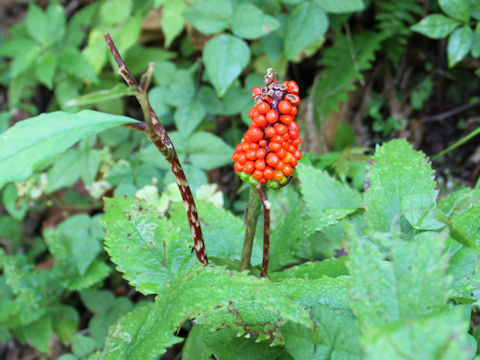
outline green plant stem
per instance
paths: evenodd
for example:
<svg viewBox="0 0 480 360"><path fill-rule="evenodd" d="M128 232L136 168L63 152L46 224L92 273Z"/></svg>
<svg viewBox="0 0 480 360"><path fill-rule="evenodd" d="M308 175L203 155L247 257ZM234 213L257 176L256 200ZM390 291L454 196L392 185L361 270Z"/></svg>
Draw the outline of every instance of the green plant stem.
<svg viewBox="0 0 480 360"><path fill-rule="evenodd" d="M432 157L432 160L436 160L446 154L460 146L467 142L472 138L479 134L480 134L480 128L477 128L469 134L458 141L446 149L437 154Z"/></svg>
<svg viewBox="0 0 480 360"><path fill-rule="evenodd" d="M251 185L249 189L249 199L247 208L246 221L246 229L243 248L241 260L240 265L240 271L243 271L249 269L255 233L258 219L262 202L258 192L255 185Z"/></svg>

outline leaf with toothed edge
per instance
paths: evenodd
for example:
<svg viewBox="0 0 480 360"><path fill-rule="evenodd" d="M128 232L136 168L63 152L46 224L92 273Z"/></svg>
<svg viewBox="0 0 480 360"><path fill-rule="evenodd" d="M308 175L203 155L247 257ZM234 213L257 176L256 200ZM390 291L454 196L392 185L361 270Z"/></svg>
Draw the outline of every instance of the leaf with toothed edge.
<svg viewBox="0 0 480 360"><path fill-rule="evenodd" d="M105 198L105 213L101 221L107 231L105 242L106 249L112 260L117 266L117 270L124 273L124 277L143 294L158 294L163 287L175 278L176 274L192 268L196 263L195 256L190 252L191 239L187 236L183 236L175 226L164 218L159 218L153 209L135 198L127 198L120 197L111 199Z"/></svg>
<svg viewBox="0 0 480 360"><path fill-rule="evenodd" d="M97 353L92 359L115 360L120 358L143 359L151 359L165 352L166 347L183 340L173 335L175 330L187 319L195 317L204 312L219 306L226 306L231 303L236 304L242 299L251 297L254 293L255 301L266 311L270 311L279 316L283 320L301 324L308 328L312 328L312 322L306 311L290 299L284 296L267 280L249 276L245 273L231 272L221 268L205 267L197 267L180 274L161 291L155 302L139 308L121 318L116 325L111 327L102 353Z"/></svg>

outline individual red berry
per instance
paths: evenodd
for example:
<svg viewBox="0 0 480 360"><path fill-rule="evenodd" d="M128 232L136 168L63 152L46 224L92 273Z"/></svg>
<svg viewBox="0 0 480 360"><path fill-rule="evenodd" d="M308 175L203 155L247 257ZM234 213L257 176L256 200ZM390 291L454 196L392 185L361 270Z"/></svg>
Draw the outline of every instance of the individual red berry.
<svg viewBox="0 0 480 360"><path fill-rule="evenodd" d="M263 134L262 130L261 130L257 128L250 128L247 133L248 134L251 141L253 142L257 142L262 139L263 139L264 134Z"/></svg>
<svg viewBox="0 0 480 360"><path fill-rule="evenodd" d="M281 114L289 114L291 111L292 106L288 101L284 100L281 100L278 105L278 109Z"/></svg>
<svg viewBox="0 0 480 360"><path fill-rule="evenodd" d="M297 115L298 111L297 107L296 106L292 106L292 111L291 109L290 114L293 118L294 117Z"/></svg>
<svg viewBox="0 0 480 360"><path fill-rule="evenodd" d="M256 180L260 180L263 176L263 172L258 170L254 170L252 175Z"/></svg>
<svg viewBox="0 0 480 360"><path fill-rule="evenodd" d="M266 165L265 160L261 159L257 159L255 162L255 167L256 169L261 171L265 169Z"/></svg>
<svg viewBox="0 0 480 360"><path fill-rule="evenodd" d="M239 152L235 151L232 156L232 160L236 162L237 161L238 161Z"/></svg>
<svg viewBox="0 0 480 360"><path fill-rule="evenodd" d="M283 158L286 154L287 153L285 149L282 147L277 151L276 152L276 153L279 157L280 159L284 159ZM248 159L248 156L247 157Z"/></svg>
<svg viewBox="0 0 480 360"><path fill-rule="evenodd" d="M273 151L274 152L275 152L281 149L281 144L277 142L273 142L272 140L268 146L269 150Z"/></svg>
<svg viewBox="0 0 480 360"><path fill-rule="evenodd" d="M235 161L234 168L236 172L241 172L243 170L243 166L240 163L236 162Z"/></svg>
<svg viewBox="0 0 480 360"><path fill-rule="evenodd" d="M251 174L255 168L254 162L252 161L248 161L244 164L243 165L243 172L248 173L246 174Z"/></svg>
<svg viewBox="0 0 480 360"><path fill-rule="evenodd" d="M283 137L279 135L277 135L273 136L270 140L270 141L277 142L281 144L283 143Z"/></svg>
<svg viewBox="0 0 480 360"><path fill-rule="evenodd" d="M256 108L259 114L264 115L270 110L270 106L264 101L260 102L256 105Z"/></svg>
<svg viewBox="0 0 480 360"><path fill-rule="evenodd" d="M266 163L270 166L275 168L279 161L279 157L273 152L271 152L267 154L266 159Z"/></svg>
<svg viewBox="0 0 480 360"><path fill-rule="evenodd" d="M266 149L264 148L260 148L256 151L256 155L257 159L261 159L265 158L265 157L267 153Z"/></svg>
<svg viewBox="0 0 480 360"><path fill-rule="evenodd" d="M292 141L292 145L297 146L297 147L301 144L302 140L299 136L298 138L297 138Z"/></svg>
<svg viewBox="0 0 480 360"><path fill-rule="evenodd" d="M283 172L279 170L275 170L274 173L274 175L273 180L278 182L282 180L284 177Z"/></svg>
<svg viewBox="0 0 480 360"><path fill-rule="evenodd" d="M274 110L269 110L266 114L265 116L268 123L273 124L277 122L278 118L279 117L277 112Z"/></svg>
<svg viewBox="0 0 480 360"><path fill-rule="evenodd" d="M294 155L294 154L297 149L294 145L289 144L287 145L286 146L287 151L293 155Z"/></svg>
<svg viewBox="0 0 480 360"><path fill-rule="evenodd" d="M299 92L299 88L296 82L294 81L289 81L287 84L287 91L292 94L298 94Z"/></svg>
<svg viewBox="0 0 480 360"><path fill-rule="evenodd" d="M275 169L282 171L283 171L286 166L286 164L282 161L278 161L280 162L276 165Z"/></svg>
<svg viewBox="0 0 480 360"><path fill-rule="evenodd" d="M295 168L298 162L298 161L294 156L291 162L290 161L290 166L294 167Z"/></svg>
<svg viewBox="0 0 480 360"><path fill-rule="evenodd" d="M236 161L243 165L247 160L245 152L240 152L238 155L238 157Z"/></svg>
<svg viewBox="0 0 480 360"><path fill-rule="evenodd" d="M252 120L256 119L254 118L259 115L259 114L256 108L254 107L252 107L249 111L249 116Z"/></svg>
<svg viewBox="0 0 480 360"><path fill-rule="evenodd" d="M267 145L267 140L260 140L258 144L259 144L260 147L266 147Z"/></svg>
<svg viewBox="0 0 480 360"><path fill-rule="evenodd" d="M300 160L302 156L302 154L300 150L296 149L293 154L293 156L296 158L294 159Z"/></svg>
<svg viewBox="0 0 480 360"><path fill-rule="evenodd" d="M289 101L291 105L299 105L301 101L299 96L297 95L292 94L288 94L286 97L288 101Z"/></svg>
<svg viewBox="0 0 480 360"><path fill-rule="evenodd" d="M280 122L288 126L289 125L293 122L294 119L293 118L291 115L283 115L281 116L280 117Z"/></svg>
<svg viewBox="0 0 480 360"><path fill-rule="evenodd" d="M274 170L270 167L266 167L263 172L263 175L266 180L270 180L273 179L274 175Z"/></svg>
<svg viewBox="0 0 480 360"><path fill-rule="evenodd" d="M241 143L240 145L239 143L236 147L235 151L238 151L236 152L241 151L242 147Z"/></svg>
<svg viewBox="0 0 480 360"><path fill-rule="evenodd" d="M293 168L291 166L287 165L283 170L283 174L286 176L288 176L292 175L293 171Z"/></svg>
<svg viewBox="0 0 480 360"><path fill-rule="evenodd" d="M261 115L257 115L257 117L255 117L254 121L256 125L262 128L266 126L268 123L265 117L266 116Z"/></svg>
<svg viewBox="0 0 480 360"><path fill-rule="evenodd" d="M265 129L265 136L270 137L272 137L276 135L276 131L275 131L274 127L270 126Z"/></svg>
<svg viewBox="0 0 480 360"><path fill-rule="evenodd" d="M285 125L278 123L274 125L274 129L275 128L277 134L282 135L286 134L288 131L287 127Z"/></svg>
<svg viewBox="0 0 480 360"><path fill-rule="evenodd" d="M266 96L265 98L264 96L264 101L268 102L270 105L272 103L272 99L270 97Z"/></svg>
<svg viewBox="0 0 480 360"><path fill-rule="evenodd" d="M244 142L242 145L242 150L244 151L248 151L250 149L249 144L249 143Z"/></svg>
<svg viewBox="0 0 480 360"><path fill-rule="evenodd" d="M253 87L252 91L252 95L255 99L256 96L260 96L262 93L262 89L260 87L256 86L257 87Z"/></svg>
<svg viewBox="0 0 480 360"><path fill-rule="evenodd" d="M248 150L246 153L246 158L249 160L256 160L256 151L254 150Z"/></svg>
<svg viewBox="0 0 480 360"><path fill-rule="evenodd" d="M289 164L293 159L294 158L292 154L288 152L287 152L285 156L283 158L283 162Z"/></svg>

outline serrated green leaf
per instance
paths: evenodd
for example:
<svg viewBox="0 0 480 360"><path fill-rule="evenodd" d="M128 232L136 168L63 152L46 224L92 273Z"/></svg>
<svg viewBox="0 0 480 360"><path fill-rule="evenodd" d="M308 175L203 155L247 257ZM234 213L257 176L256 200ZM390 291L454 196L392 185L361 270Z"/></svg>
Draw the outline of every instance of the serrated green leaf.
<svg viewBox="0 0 480 360"><path fill-rule="evenodd" d="M379 326L371 330L363 340L366 358L374 360L393 359L405 360L409 359L434 360L440 357L447 360L466 359L472 359L476 351L476 342L470 343L468 331L470 320L470 306L455 306L439 312L389 325Z"/></svg>
<svg viewBox="0 0 480 360"><path fill-rule="evenodd" d="M205 170L208 170L232 163L231 157L233 153L234 149L220 138L211 133L203 132L196 132L187 140L186 147L186 151L189 155L190 161L198 167Z"/></svg>
<svg viewBox="0 0 480 360"><path fill-rule="evenodd" d="M360 334L358 329L357 322L350 310L342 309L335 309L324 306L316 306L309 312L314 320L315 328L312 330L297 324L288 323L282 328L285 338L285 345L290 355L296 360L305 360L316 359L314 360L338 359L359 360L363 358L360 343Z"/></svg>
<svg viewBox="0 0 480 360"><path fill-rule="evenodd" d="M268 281L248 276L244 273L229 272L219 268L204 267L193 269L182 274L164 288L154 303L139 308L123 317L115 326L111 328L102 354L97 354L97 359L101 358L106 360L122 358L128 355L133 358L150 359L164 352L165 348L182 340L173 335L173 331L185 320L217 306L225 306L231 303L235 304L239 300L252 297L254 293L255 300L265 311L272 311L284 320L302 324L308 327L312 326L311 321L306 312L292 301L280 294Z"/></svg>
<svg viewBox="0 0 480 360"><path fill-rule="evenodd" d="M380 246L366 236L359 236L349 223L344 222L349 240L347 246L348 257L347 266L353 279L351 290L352 298L351 307L364 328L386 324L401 320L414 319L442 309L446 306L449 294L448 289L449 279L445 277L447 259L442 253L444 242L444 235L432 232L425 232L416 236L415 240L407 241L394 237L391 241L391 249L388 253L390 261L383 260L385 255ZM428 280L424 275L428 272Z"/></svg>
<svg viewBox="0 0 480 360"><path fill-rule="evenodd" d="M285 279L302 278L311 280L320 278L323 276L335 277L343 275L348 275L348 271L345 265L345 257L339 257L341 258L327 259L316 262L307 262L287 269L280 272L273 272L269 274L269 278L273 281L280 281Z"/></svg>
<svg viewBox="0 0 480 360"><path fill-rule="evenodd" d="M196 262L190 250L191 239L182 237L178 230L164 218L159 219L154 209L144 209L145 205L133 198L116 198L112 199L105 199L105 214L102 219L102 223L108 231L105 240L105 247L112 260L117 266L117 270L124 273L125 278L142 293L146 294L159 293L161 289L174 279L176 274L190 269Z"/></svg>
<svg viewBox="0 0 480 360"><path fill-rule="evenodd" d="M331 0L314 0L328 13L346 13L359 11L363 10L365 6L362 0L345 0L341 1Z"/></svg>
<svg viewBox="0 0 480 360"><path fill-rule="evenodd" d="M38 80L50 89L52 88L52 83L56 68L57 65L56 58L53 54L49 53L45 53L38 58L35 65L35 74Z"/></svg>
<svg viewBox="0 0 480 360"><path fill-rule="evenodd" d="M43 11L34 3L30 3L25 21L27 29L29 35L40 44L45 44L47 40L48 30L48 20Z"/></svg>
<svg viewBox="0 0 480 360"><path fill-rule="evenodd" d="M469 0L439 0L439 4L443 12L451 18L464 22L468 21L470 17L470 7Z"/></svg>
<svg viewBox="0 0 480 360"><path fill-rule="evenodd" d="M449 18L441 14L433 14L426 17L416 24L411 27L412 30L420 33L430 38L435 39L439 39L443 38L447 36L456 28L461 24L457 21Z"/></svg>
<svg viewBox="0 0 480 360"><path fill-rule="evenodd" d="M187 7L184 1L172 0L166 0L163 6L162 11L162 29L165 35L165 47L169 47L174 39L180 34L184 27L185 21L183 17L183 13Z"/></svg>
<svg viewBox="0 0 480 360"><path fill-rule="evenodd" d="M306 47L321 38L325 33L328 27L328 18L323 8L314 2L303 2L295 7L295 8L289 15L286 26L286 34L284 40L284 53L287 59L290 59Z"/></svg>
<svg viewBox="0 0 480 360"><path fill-rule="evenodd" d="M437 194L436 185L433 179L433 173L429 163L424 154L413 150L403 138L402 140L393 140L377 148L368 170L366 182L367 188L364 194L364 201L366 212L366 217L376 231L388 232L399 223L403 232L408 232L411 226L420 226L427 217L434 215L428 214L434 205ZM402 200L402 199L416 195L419 202Z"/></svg>
<svg viewBox="0 0 480 360"><path fill-rule="evenodd" d="M317 214L328 209L356 209L362 207L362 203L360 193L350 187L345 183L339 181L330 176L326 171L320 170L301 163L298 167L298 174L301 184L301 192L306 205L310 214Z"/></svg>
<svg viewBox="0 0 480 360"><path fill-rule="evenodd" d="M222 32L224 30L228 27L233 11L233 7L230 0L208 0L196 4L188 8L183 13L184 18L202 33L208 35Z"/></svg>
<svg viewBox="0 0 480 360"><path fill-rule="evenodd" d="M202 58L205 65L208 76L215 88L217 93L220 97L224 95L229 87L235 79L239 76L241 72L250 60L250 50L247 44L242 40L232 35L222 34L208 41L203 51Z"/></svg>
<svg viewBox="0 0 480 360"><path fill-rule="evenodd" d="M55 112L41 115L19 122L0 135L0 188L8 181L23 181L29 176L40 162L63 151L85 137L115 126L136 122L136 120L126 117L107 114L89 110L85 110L76 114L61 112ZM20 162L22 166L16 166Z"/></svg>
<svg viewBox="0 0 480 360"><path fill-rule="evenodd" d="M174 115L174 121L178 131L186 138L195 130L205 116L206 114L202 104L199 101L195 100L190 103L183 106L177 108Z"/></svg>
<svg viewBox="0 0 480 360"><path fill-rule="evenodd" d="M472 40L473 34L471 29L468 25L460 28L454 31L450 36L448 42L447 49L447 53L448 57L449 67L452 67L466 56L470 50L472 45Z"/></svg>
<svg viewBox="0 0 480 360"><path fill-rule="evenodd" d="M276 19L266 14L254 5L249 3L240 3L236 5L233 13L232 22L232 32L237 36L241 38L252 40L256 39L276 30L280 27L280 22Z"/></svg>

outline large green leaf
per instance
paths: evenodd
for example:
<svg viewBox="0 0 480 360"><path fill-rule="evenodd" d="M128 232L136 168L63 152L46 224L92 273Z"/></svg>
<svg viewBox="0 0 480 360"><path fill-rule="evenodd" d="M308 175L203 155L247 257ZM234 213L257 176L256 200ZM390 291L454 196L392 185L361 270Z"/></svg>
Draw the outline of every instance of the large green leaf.
<svg viewBox="0 0 480 360"><path fill-rule="evenodd" d="M208 76L215 88L218 95L223 97L231 84L240 74L243 69L250 60L250 50L247 44L242 40L232 35L222 34L210 40L205 46L202 57L205 65Z"/></svg>
<svg viewBox="0 0 480 360"><path fill-rule="evenodd" d="M317 305L309 312L314 320L315 329L309 329L298 324L288 323L281 329L285 337L285 345L290 355L296 360L323 360L332 359L359 360L363 358L359 340L360 338L357 322L350 310L344 309L335 309L327 306Z"/></svg>
<svg viewBox="0 0 480 360"><path fill-rule="evenodd" d="M106 360L124 358L152 359L165 351L166 347L183 340L173 335L177 326L187 319L219 306L234 305L246 298L254 297L255 301L266 311L271 311L283 320L301 324L307 327L313 326L307 312L293 301L282 295L266 280L249 276L245 273L229 272L220 268L203 267L194 269L181 274L164 288L154 303L138 308L125 316L114 326L110 329L104 350L95 358Z"/></svg>
<svg viewBox="0 0 480 360"><path fill-rule="evenodd" d="M228 27L233 11L233 7L230 0L208 0L196 4L188 8L183 13L184 18L202 33L207 35L221 32Z"/></svg>
<svg viewBox="0 0 480 360"><path fill-rule="evenodd" d="M0 135L0 188L6 183L12 181L23 181L32 173L40 162L63 151L85 137L115 126L136 122L136 120L126 117L107 114L89 110L86 110L76 114L61 112L55 112L41 115L19 122Z"/></svg>
<svg viewBox="0 0 480 360"><path fill-rule="evenodd" d="M440 39L445 37L451 33L454 29L460 25L460 23L443 15L439 14L433 14L426 17L416 24L411 28L412 30L420 33L429 37L433 39Z"/></svg>
<svg viewBox="0 0 480 360"><path fill-rule="evenodd" d="M420 152L414 151L406 140L394 140L377 147L374 157L369 166L366 182L367 189L364 195L364 202L366 210L366 217L377 231L389 232L392 228L400 223L402 230L408 232L411 227L418 229L428 229L441 227L435 219L432 210L435 205L435 201L437 194L436 185L433 179L433 172L425 155Z"/></svg>
<svg viewBox="0 0 480 360"><path fill-rule="evenodd" d="M325 33L328 27L328 18L322 7L315 2L303 2L296 6L289 16L286 27L286 34L284 40L284 54L289 60L306 47L322 37Z"/></svg>
<svg viewBox="0 0 480 360"><path fill-rule="evenodd" d="M256 39L276 30L280 27L279 21L272 17L264 13L254 5L249 3L240 3L235 8L232 19L232 32L237 36L242 38L251 40Z"/></svg>
<svg viewBox="0 0 480 360"><path fill-rule="evenodd" d="M126 279L141 292L145 294L158 294L162 288L175 278L177 273L186 271L197 263L190 247L191 239L182 235L175 226L164 218L160 219L154 209L133 198L118 197L111 199L105 199L105 214L101 220L107 231L107 235L105 239L105 247L112 260L117 266L117 270L123 273Z"/></svg>
<svg viewBox="0 0 480 360"><path fill-rule="evenodd" d="M195 129L201 122L205 115L205 110L202 104L198 100L193 100L193 101L177 108L174 115L174 119L177 129L183 137L187 138Z"/></svg>
<svg viewBox="0 0 480 360"><path fill-rule="evenodd" d="M473 35L472 29L467 25L454 31L450 36L448 42L447 48L447 52L449 67L452 67L466 56L470 50L472 45Z"/></svg>
<svg viewBox="0 0 480 360"><path fill-rule="evenodd" d="M345 13L359 11L363 10L365 6L362 0L344 0L340 1L334 0L314 0L328 13Z"/></svg>
<svg viewBox="0 0 480 360"><path fill-rule="evenodd" d="M301 164L298 167L298 175L301 182L301 193L311 216L314 216L319 213L328 209L352 209L352 211L362 207L362 202L360 193L350 187L346 184L332 177L325 171Z"/></svg>
<svg viewBox="0 0 480 360"><path fill-rule="evenodd" d="M189 156L191 163L204 170L208 170L226 165L232 162L231 156L232 156L234 149L220 138L219 137L207 132L196 132L187 140L186 151Z"/></svg>
<svg viewBox="0 0 480 360"><path fill-rule="evenodd" d="M470 17L470 7L469 0L439 0L439 4L441 8L448 16L452 18L463 22L467 22Z"/></svg>

